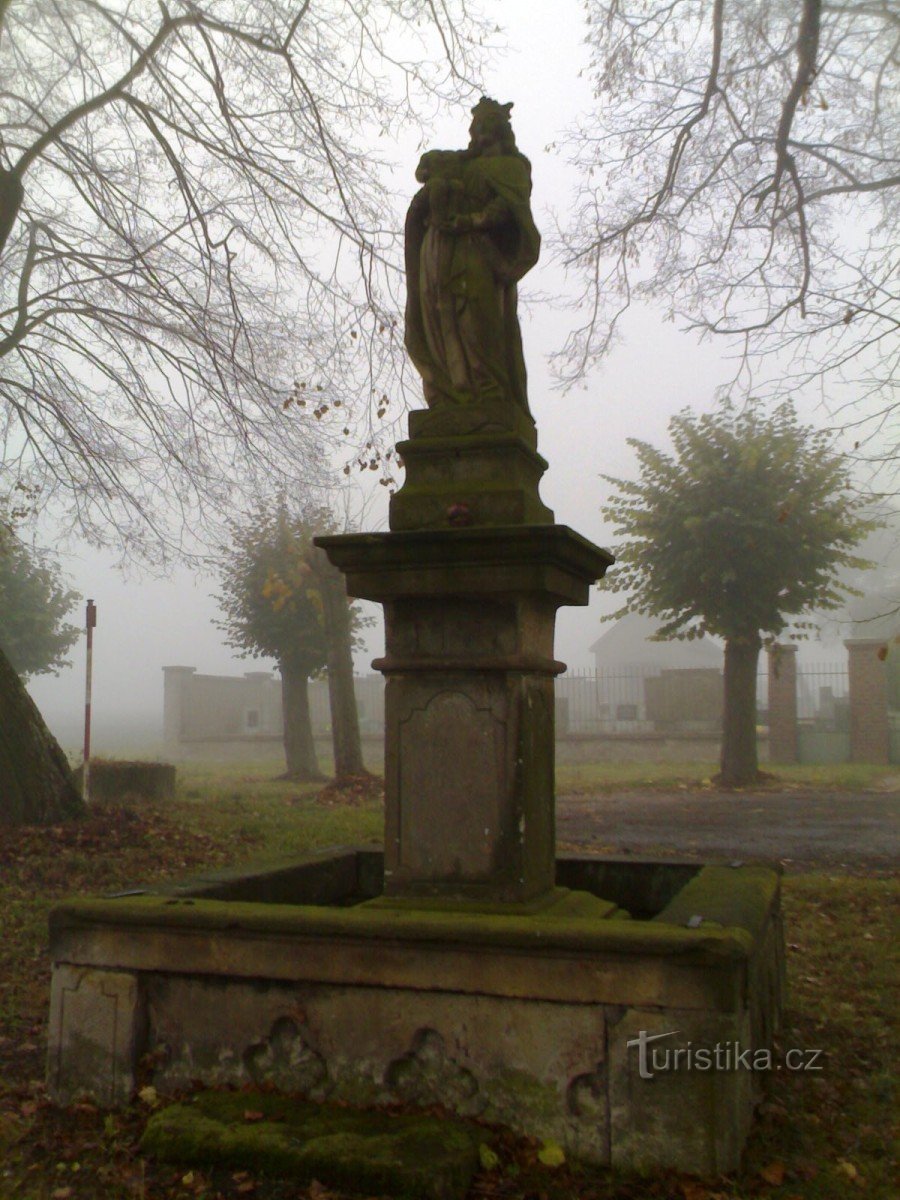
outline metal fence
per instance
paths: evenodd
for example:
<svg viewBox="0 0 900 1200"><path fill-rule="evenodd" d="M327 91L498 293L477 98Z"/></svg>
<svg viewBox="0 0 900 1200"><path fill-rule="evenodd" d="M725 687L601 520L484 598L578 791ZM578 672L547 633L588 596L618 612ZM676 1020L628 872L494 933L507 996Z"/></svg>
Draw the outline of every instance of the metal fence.
<svg viewBox="0 0 900 1200"><path fill-rule="evenodd" d="M816 721L837 728L849 727L849 682L847 664L831 663L810 664L797 667L797 692L798 718L802 721Z"/></svg>
<svg viewBox="0 0 900 1200"><path fill-rule="evenodd" d="M643 732L653 729L647 715L645 679L659 676L660 670L650 665L630 668L616 668L598 671L570 670L557 678L555 683L557 735L611 732Z"/></svg>
<svg viewBox="0 0 900 1200"><path fill-rule="evenodd" d="M668 729L702 733L718 730L721 723L722 673L715 669L667 669L659 665L646 664L630 667L615 667L599 670L569 670L555 680L557 735L660 732ZM832 729L845 730L849 719L848 674L845 663L823 663L798 666L797 679L798 717L803 722L815 722ZM355 687L362 732L379 734L384 728L384 682L381 675L356 676ZM318 679L310 685L310 704L314 730L321 733L331 728L327 681ZM756 682L760 724L767 722L768 676L764 659Z"/></svg>

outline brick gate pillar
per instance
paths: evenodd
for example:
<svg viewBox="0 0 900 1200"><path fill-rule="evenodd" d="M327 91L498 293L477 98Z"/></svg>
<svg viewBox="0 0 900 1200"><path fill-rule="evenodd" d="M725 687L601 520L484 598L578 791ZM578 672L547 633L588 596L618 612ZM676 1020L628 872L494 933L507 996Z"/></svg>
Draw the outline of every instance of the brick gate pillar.
<svg viewBox="0 0 900 1200"><path fill-rule="evenodd" d="M884 638L850 639L844 643L848 651L849 700L850 710L850 761L886 765L890 760L890 741L888 711L888 694Z"/></svg>
<svg viewBox="0 0 900 1200"><path fill-rule="evenodd" d="M798 759L798 729L796 645L777 643L768 647L767 655L768 661L769 761L773 763L796 763Z"/></svg>

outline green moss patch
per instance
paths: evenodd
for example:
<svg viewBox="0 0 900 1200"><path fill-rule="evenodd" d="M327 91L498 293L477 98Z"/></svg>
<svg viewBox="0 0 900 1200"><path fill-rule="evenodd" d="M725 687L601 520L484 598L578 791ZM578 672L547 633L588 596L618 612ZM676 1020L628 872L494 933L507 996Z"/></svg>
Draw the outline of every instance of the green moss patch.
<svg viewBox="0 0 900 1200"><path fill-rule="evenodd" d="M429 913L447 916L471 916L482 917L499 916L503 918L518 917L536 921L605 920L616 913L616 905L589 892L558 887L529 901L514 903L500 901L489 903L479 900L449 900L443 897L407 897L379 896L360 905L360 909L372 912L395 912L411 914Z"/></svg>
<svg viewBox="0 0 900 1200"><path fill-rule="evenodd" d="M695 917L702 917L704 926L714 925L718 927L743 929L758 939L779 894L780 876L776 870L762 866L742 866L738 867L706 866L681 890L655 920L664 924L683 925Z"/></svg>
<svg viewBox="0 0 900 1200"><path fill-rule="evenodd" d="M189 1165L244 1169L308 1184L314 1179L328 1187L371 1195L389 1195L402 1200L463 1200L479 1163L479 1144L485 1139L478 1129L455 1119L357 1110L302 1101L270 1092L208 1092L197 1093L190 1101L169 1106L151 1116L141 1141L141 1150L153 1158Z"/></svg>

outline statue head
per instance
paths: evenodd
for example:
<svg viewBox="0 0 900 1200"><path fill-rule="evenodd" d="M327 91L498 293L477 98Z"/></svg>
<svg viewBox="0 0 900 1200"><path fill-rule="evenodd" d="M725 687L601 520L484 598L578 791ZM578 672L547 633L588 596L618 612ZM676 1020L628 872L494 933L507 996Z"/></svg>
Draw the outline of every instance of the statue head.
<svg viewBox="0 0 900 1200"><path fill-rule="evenodd" d="M513 106L512 102L501 104L490 98L483 96L472 110L472 121L470 127L470 151L483 152L488 148L495 149L502 153L516 153L516 144L510 121L510 113Z"/></svg>

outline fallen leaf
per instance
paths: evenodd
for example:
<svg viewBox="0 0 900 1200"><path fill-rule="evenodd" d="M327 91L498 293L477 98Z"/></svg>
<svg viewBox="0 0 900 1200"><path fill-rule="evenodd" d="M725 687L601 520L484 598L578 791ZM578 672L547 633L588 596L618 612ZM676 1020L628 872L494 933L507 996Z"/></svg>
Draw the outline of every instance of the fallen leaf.
<svg viewBox="0 0 900 1200"><path fill-rule="evenodd" d="M482 1169L488 1171L496 1170L500 1163L499 1157L491 1147L485 1143L479 1144L479 1160Z"/></svg>
<svg viewBox="0 0 900 1200"><path fill-rule="evenodd" d="M243 1120L250 1122L256 1122L264 1120L264 1115L261 1111L251 1110L245 1110L243 1113Z"/></svg>
<svg viewBox="0 0 900 1200"><path fill-rule="evenodd" d="M839 1160L837 1164L837 1170L851 1180L856 1180L859 1174L858 1169L851 1162L844 1160Z"/></svg>
<svg viewBox="0 0 900 1200"><path fill-rule="evenodd" d="M561 1145L553 1141L545 1141L538 1152L537 1157L540 1162L544 1165L553 1168L557 1168L565 1163L565 1153Z"/></svg>
<svg viewBox="0 0 900 1200"><path fill-rule="evenodd" d="M780 1186L783 1182L785 1174L785 1168L783 1163L776 1161L761 1169L759 1173L763 1180L773 1186Z"/></svg>
<svg viewBox="0 0 900 1200"><path fill-rule="evenodd" d="M691 1181L684 1181L680 1184L683 1200L712 1200L712 1195L706 1187L698 1183Z"/></svg>
<svg viewBox="0 0 900 1200"><path fill-rule="evenodd" d="M137 1094L140 1101L148 1106L153 1107L157 1105L159 1101L158 1094L155 1088L151 1085L147 1085L139 1090Z"/></svg>
<svg viewBox="0 0 900 1200"><path fill-rule="evenodd" d="M69 1200L74 1194L74 1188L67 1186L55 1189L52 1193L53 1200Z"/></svg>

